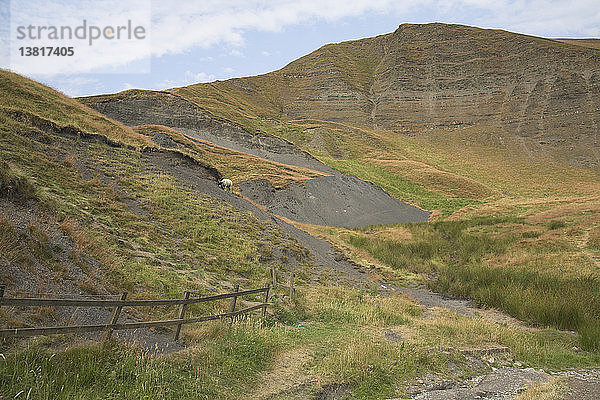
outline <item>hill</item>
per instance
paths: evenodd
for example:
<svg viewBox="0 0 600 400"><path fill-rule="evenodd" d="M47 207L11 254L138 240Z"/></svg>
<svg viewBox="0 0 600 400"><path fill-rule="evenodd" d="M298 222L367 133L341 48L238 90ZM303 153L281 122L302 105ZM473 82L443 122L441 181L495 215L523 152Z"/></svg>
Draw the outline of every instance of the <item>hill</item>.
<svg viewBox="0 0 600 400"><path fill-rule="evenodd" d="M598 166L597 131L599 104L600 54L596 48L579 46L584 41L560 41L521 35L503 31L442 24L414 25L404 24L393 33L372 38L325 46L275 72L260 76L190 86L171 90L176 93L233 119L255 119L258 126L280 118L340 122L363 128L379 129L419 137L439 128L454 131L473 127L495 136L502 134L519 140L523 148L533 153L550 153L553 159L565 160L577 165Z"/></svg>
<svg viewBox="0 0 600 400"><path fill-rule="evenodd" d="M176 88L169 91L212 115L229 121L254 134L263 133L288 140L333 168L378 184L395 197L428 210L438 210L446 216L468 204L494 197L513 196L591 195L597 193L599 152L598 147L600 53L595 49L555 40L457 25L434 24L418 25L404 24L392 33L362 40L326 45L276 71L263 75ZM100 101L105 108L112 95L81 99L92 107Z"/></svg>
<svg viewBox="0 0 600 400"><path fill-rule="evenodd" d="M193 288L203 294L262 284L273 266L280 276L296 271L299 293L293 302L278 293L266 319L188 326L178 344L163 331L138 332L146 349L115 341L99 344L74 336L0 343L0 397L103 398L126 396L134 398L381 398L426 396L442 387L447 397L482 390L492 396L515 396L536 381L525 396L595 393L600 386L597 369L600 364L600 195L595 141L597 50L571 43L456 25L403 25L393 34L325 46L273 73L158 92L134 90L74 100L26 78L0 70L0 278L7 286L6 295L112 296L126 289L132 296L169 297ZM107 314L54 309L18 310L1 307L0 322L7 327L106 320ZM405 210L424 221L433 211L432 222L394 224ZM236 194L225 193L215 185L222 175L233 178ZM125 310L130 319L149 317L139 309ZM541 368L558 373L556 378L523 367ZM163 317L167 310L149 311Z"/></svg>

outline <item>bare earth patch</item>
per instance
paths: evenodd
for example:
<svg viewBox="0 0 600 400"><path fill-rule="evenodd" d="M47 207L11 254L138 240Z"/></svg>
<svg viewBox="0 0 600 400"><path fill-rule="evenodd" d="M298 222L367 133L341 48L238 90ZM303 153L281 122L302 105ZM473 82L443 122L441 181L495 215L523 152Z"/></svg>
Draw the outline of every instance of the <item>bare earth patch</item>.
<svg viewBox="0 0 600 400"><path fill-rule="evenodd" d="M272 369L262 374L257 389L248 398L265 400L268 399L277 399L284 395L284 393L300 389L303 384L310 380L302 366L312 359L306 349L293 349L278 356Z"/></svg>

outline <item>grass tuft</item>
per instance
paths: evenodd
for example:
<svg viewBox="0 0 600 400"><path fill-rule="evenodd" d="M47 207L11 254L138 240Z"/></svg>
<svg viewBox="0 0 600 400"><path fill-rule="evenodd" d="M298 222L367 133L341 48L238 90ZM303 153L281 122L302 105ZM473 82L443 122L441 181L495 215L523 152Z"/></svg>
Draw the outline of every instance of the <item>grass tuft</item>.
<svg viewBox="0 0 600 400"><path fill-rule="evenodd" d="M14 172L6 162L0 162L0 198L5 198L9 200L16 201L25 202L29 200L37 200L39 199L37 190L27 177L18 175Z"/></svg>

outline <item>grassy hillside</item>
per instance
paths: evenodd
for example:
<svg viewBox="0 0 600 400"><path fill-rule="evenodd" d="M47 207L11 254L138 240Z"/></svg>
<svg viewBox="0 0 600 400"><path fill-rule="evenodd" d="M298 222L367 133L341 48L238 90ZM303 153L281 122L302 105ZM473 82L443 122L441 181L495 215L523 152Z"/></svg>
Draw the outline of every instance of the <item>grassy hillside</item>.
<svg viewBox="0 0 600 400"><path fill-rule="evenodd" d="M272 262L281 265L281 251L295 253L300 263L304 262L304 250L272 226L257 219L252 214L237 210L225 202L196 192L175 170L171 170L152 158L153 152L140 152L141 147L156 146L146 136L102 116L44 86L7 72L1 72L2 81L7 90L2 92L0 115L1 186L3 203L1 248L5 249L4 262L13 267L21 263L31 266L27 275L37 283L37 287L21 277L15 283L8 269L3 271L2 280L16 285L10 290L44 291L43 286L58 292L63 281L74 279L70 270L61 271L57 261L64 256L56 254L69 250L68 261L81 271L74 281L81 289L102 292L125 289L135 292L170 292L187 288L212 290L225 278L248 285L263 281L266 277L264 269ZM218 148L209 153L191 145L188 150L164 150L165 157L189 154L197 156L199 174L214 160L217 167L223 167ZM229 168L250 175L252 166L249 162L244 168L232 160ZM45 266L56 272L54 276L37 276ZM296 171L291 170L288 179L301 179ZM266 170L258 163L253 167L262 173ZM199 156L200 152L211 154L209 158ZM221 249L224 245L231 250L225 254ZM21 104L36 104L27 108ZM22 97L36 100L27 102ZM147 133L148 127L139 129Z"/></svg>
<svg viewBox="0 0 600 400"><path fill-rule="evenodd" d="M53 122L61 126L72 126L88 133L95 134L101 133L110 139L138 147L150 144L148 139L135 133L129 128L96 112L74 100L37 82L31 81L11 72L0 70L0 87L2 95L0 97L0 106L2 110L3 125L8 124L7 117L11 118L11 112L28 113Z"/></svg>
<svg viewBox="0 0 600 400"><path fill-rule="evenodd" d="M540 326L552 326L581 332L580 345L585 348L598 350L600 346L600 300L597 296L600 286L598 271L600 256L594 238L598 229L598 197L559 204L553 202L513 205L512 212L472 208L474 214L450 221L394 227L403 234L389 235L391 227L374 227L351 231L331 228L312 228L338 242L361 257L380 263L396 271L407 271L435 278L428 283L434 290L476 300L479 304L504 310L518 318ZM491 215L481 216L491 211Z"/></svg>
<svg viewBox="0 0 600 400"><path fill-rule="evenodd" d="M505 32L439 24L422 26L403 25L395 33L379 37L325 46L275 72L259 76L185 87L170 90L222 118L233 120L250 130L262 130L291 141L334 168L376 183L395 197L434 212L434 218L447 221L451 233L440 235L437 227L426 225L427 241L444 240L449 248L461 248L461 239L473 240L466 248L475 255L459 256L431 249L404 263L405 255L431 245L399 238L386 243L346 243L374 257L389 247L398 249L378 261L390 267L438 277L430 286L449 293L475 298L485 305L499 307L520 318L565 329L586 330L586 346L594 348L600 335L591 328L597 321L600 301L594 296L598 278L597 255L592 248L571 235L595 235L595 222L582 218L561 236L540 234L539 246L517 246L521 233L504 230L507 220L519 224L539 209L561 208L566 204L585 204L594 210L600 194L600 177L593 163L579 162L594 152L593 133L578 130L599 115L576 93L589 92L593 103L595 83L592 61L598 56L593 50L579 49L564 43ZM584 87L559 77L559 73L546 65L548 52L593 70ZM555 80L551 90L539 82L527 89L519 88L523 65L532 65L531 79L535 81L542 70ZM476 108L449 95L445 106L423 98L425 92L437 100L443 84L479 103ZM421 124L406 116L422 111L406 107L406 96L411 93L417 101L415 107L430 106L432 115ZM495 216L485 234L472 237L464 234L480 215ZM451 39L446 39L435 48L425 43L423 37L441 37L446 34L458 43L451 63L443 57ZM403 122L405 130L391 129L394 123L378 123L378 108L386 98L388 118ZM502 92L506 99L499 101L494 95L481 100L475 90ZM528 311L528 297L554 299ZM509 237L497 250L490 242L501 231ZM414 72L425 65L428 69L429 82ZM580 112L560 114L562 108L584 111L586 120L576 117ZM531 126L537 112L543 112L543 125ZM539 225L557 223L541 213ZM539 255L545 247L555 249L542 259ZM497 271L504 271L496 280L484 280ZM557 102L569 91L570 104ZM386 97L397 86L397 101ZM562 280L566 270L576 283ZM500 64L506 67L504 77L496 68ZM579 288L564 294L563 286ZM557 304L570 305L571 311L562 310ZM488 259L490 251L503 261ZM516 261L510 257L516 252L523 258ZM454 81L448 79L453 73L461 76ZM588 147L586 157L578 146ZM490 270L494 262L504 267ZM571 128L553 131L558 125ZM524 295L522 302L513 299Z"/></svg>
<svg viewBox="0 0 600 400"><path fill-rule="evenodd" d="M598 50L569 41L549 40L502 31L443 24L411 25L406 23L393 33L371 38L325 46L277 71L258 76L189 86L170 90L216 115L234 121L251 131L263 131L286 138L333 167L377 183L397 197L446 216L465 205L505 196L553 195L557 192L586 195L597 193L599 162L595 127L598 120ZM589 71L582 75L566 76L557 66L566 63L575 71Z"/></svg>
<svg viewBox="0 0 600 400"><path fill-rule="evenodd" d="M126 393L130 398L205 399L325 397L336 391L346 398L367 399L389 398L410 393L417 376L433 384L472 377L505 366L557 369L600 367L600 184L597 169L558 155L534 137L515 134L509 122L518 106L507 104L498 123L472 123L466 119L402 129L386 125L375 105L378 93L408 82L380 80L397 66L410 69L423 62L439 62L431 48L420 42L404 42L392 51L405 51L407 59L389 58L390 35L365 40L326 46L274 73L171 90L219 117L290 140L332 167L378 184L395 197L434 211L436 222L351 229L298 225L302 229L325 238L349 255L368 280L360 287L330 286L344 277L320 274L304 248L274 225L227 203L222 197L202 191L196 178L205 178L213 184L219 173L240 181L264 176L277 187L317 175L313 170L286 166L198 141L163 126L125 127L44 86L4 70L0 73L0 280L8 285L7 293L60 293L156 295L194 289L207 294L226 290L236 283L248 288L265 282L269 266L298 272L298 296L292 304L279 296L265 321L254 318L231 325L220 322L184 327L183 340L188 350L162 355L115 341L100 344L71 336L0 342L0 398L116 398ZM440 292L470 298L483 307L468 317L440 307L424 307L382 284L425 285ZM0 324L9 327L65 322L73 317L52 309L16 310L0 307ZM534 54L553 48L550 40L501 34L509 47L535 42ZM480 40L485 51L496 51L488 41L495 31L453 29L453 33ZM455 68L481 71L477 60L453 60ZM557 51L578 58L590 55L561 42ZM390 38L400 41L419 30L408 25ZM531 87L524 109L539 112ZM397 106L399 116L419 112ZM499 308L518 320L485 308ZM426 107L441 107L433 97ZM527 132L528 116L518 129ZM212 311L209 307L190 310L194 313ZM163 317L166 310L148 312ZM481 102L483 115L490 110Z"/></svg>

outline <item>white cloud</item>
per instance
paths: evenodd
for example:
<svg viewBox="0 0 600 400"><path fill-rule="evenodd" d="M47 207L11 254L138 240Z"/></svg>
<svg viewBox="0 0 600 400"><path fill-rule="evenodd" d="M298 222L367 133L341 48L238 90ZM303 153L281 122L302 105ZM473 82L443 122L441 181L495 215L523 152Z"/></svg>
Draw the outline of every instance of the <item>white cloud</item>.
<svg viewBox="0 0 600 400"><path fill-rule="evenodd" d="M597 36L599 32L600 20L600 13L596 0L575 0L571 1L549 0L452 0L444 2L439 0L438 4L444 4L448 7L447 12L463 23L482 27L495 28L521 33L547 37L560 37L569 36L574 37Z"/></svg>
<svg viewBox="0 0 600 400"><path fill-rule="evenodd" d="M210 82L215 80L216 79L215 75L212 74L208 74L204 72L200 72L194 73L194 72L187 70L184 75L186 80L190 82L191 83L206 82Z"/></svg>
<svg viewBox="0 0 600 400"><path fill-rule="evenodd" d="M124 72L124 68L129 66L140 71L147 70L146 62L150 53L155 56L184 53L196 48L226 47L230 55L242 56L246 35L254 30L276 32L296 24L337 21L343 18L360 16L369 13L381 13L398 16L398 23L409 20L456 22L486 27L492 27L543 36L594 36L600 34L600 13L596 0L532 0L355 0L351 2L347 0L245 0L207 0L200 2L186 0L153 2L150 16L150 0L84 0L78 1L41 0L33 2L13 1L12 19L51 24L79 24L84 17L98 25L119 24L124 20L142 21L151 17L151 41L124 43L118 47L107 43L90 46L80 46L77 50L81 57L73 58L66 68L59 61L65 62L64 57L38 59L36 64L21 57L16 64L16 71L36 68L36 73L52 74L98 71ZM204 62L213 60L208 58Z"/></svg>
<svg viewBox="0 0 600 400"><path fill-rule="evenodd" d="M355 16L372 11L383 11L390 8L406 10L409 6L421 3L415 0L411 0L399 5L397 1L387 0L355 0L351 2L344 0L333 0L325 2L321 0L280 0L276 1L254 0L239 1L235 0L221 0L223 1L181 2L176 7L170 2L161 2L153 5L153 54L159 56L172 53L180 53L192 47L202 47L206 48L219 44L238 46L244 45L244 34L249 31L279 31L287 26L307 22L312 22L316 19L331 21L350 16Z"/></svg>
<svg viewBox="0 0 600 400"><path fill-rule="evenodd" d="M244 53L241 51L236 49L232 49L229 53L229 55L235 56L238 57L244 57Z"/></svg>
<svg viewBox="0 0 600 400"><path fill-rule="evenodd" d="M181 81L177 80L165 79L165 80L158 82L154 83L152 86L153 90L162 90L169 89L174 87L185 86L185 84L181 84Z"/></svg>
<svg viewBox="0 0 600 400"><path fill-rule="evenodd" d="M235 47L243 46L248 31L279 31L291 25L324 21L329 22L370 13L383 13L397 15L399 24L407 19L413 20L415 16L442 21L458 21L468 24L479 24L485 27L495 27L538 35L555 36L573 35L590 36L597 33L600 25L600 12L596 0L574 0L570 1L554 0L430 0L355 0L350 2L346 0L279 0L275 1L257 0L224 0L196 2L184 1L173 7L172 2L158 2L153 9L153 54L158 56L171 53L180 53L192 47L209 47L223 44Z"/></svg>
<svg viewBox="0 0 600 400"><path fill-rule="evenodd" d="M267 51L262 51L261 54L266 57L272 56L271 55L271 53Z"/></svg>
<svg viewBox="0 0 600 400"><path fill-rule="evenodd" d="M208 74L204 72L195 72L187 70L183 75L183 79L166 79L162 81L156 83L152 86L154 90L162 90L177 87L185 86L197 83L206 82L211 82L216 80L216 76L212 74Z"/></svg>
<svg viewBox="0 0 600 400"><path fill-rule="evenodd" d="M142 72L148 69L151 51L150 40L150 32L151 10L149 2L144 0L105 0L98 2L87 0L75 2L61 2L57 0L43 0L34 2L11 1L11 33L10 67L21 73L35 74L39 76L88 72ZM38 50L58 47L65 50L62 54L25 55L27 47ZM113 39L92 39L92 35L101 35L102 31ZM134 29L139 26L143 31L138 32L138 38L134 38ZM66 49L72 46L72 54L68 56ZM72 36L80 36L86 39L78 39Z"/></svg>
<svg viewBox="0 0 600 400"><path fill-rule="evenodd" d="M67 95L73 97L82 96L90 94L90 89L100 90L101 85L101 81L95 78L92 78L79 75L71 75L67 76L63 76L57 79L53 79L52 82L43 82L53 87Z"/></svg>

